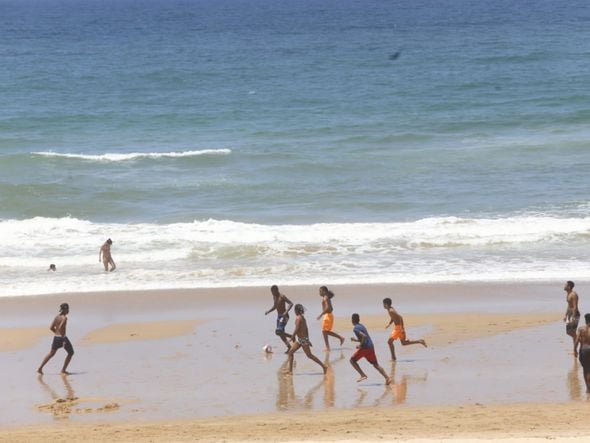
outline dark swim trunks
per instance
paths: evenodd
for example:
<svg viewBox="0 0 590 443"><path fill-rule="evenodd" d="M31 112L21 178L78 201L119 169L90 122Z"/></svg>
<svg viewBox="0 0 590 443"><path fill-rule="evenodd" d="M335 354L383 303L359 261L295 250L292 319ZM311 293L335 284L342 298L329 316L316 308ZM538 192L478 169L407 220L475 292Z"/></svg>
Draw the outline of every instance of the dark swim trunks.
<svg viewBox="0 0 590 443"><path fill-rule="evenodd" d="M276 324L276 328L275 332L277 335L285 333L285 329L290 316L286 313L282 315L278 315Z"/></svg>
<svg viewBox="0 0 590 443"><path fill-rule="evenodd" d="M580 352L579 353L579 360L585 372L590 372L590 347L588 348L582 348Z"/></svg>
<svg viewBox="0 0 590 443"><path fill-rule="evenodd" d="M53 338L52 349L52 350L56 350L61 348L62 347L65 349L68 354L73 354L74 352L73 347L71 343L67 337L56 336Z"/></svg>
<svg viewBox="0 0 590 443"><path fill-rule="evenodd" d="M566 333L570 335L572 335L576 333L578 326L580 318L580 314L575 316L568 316L566 322Z"/></svg>
<svg viewBox="0 0 590 443"><path fill-rule="evenodd" d="M298 343L302 346L309 346L311 347L312 345L308 337L304 338L301 337L297 337Z"/></svg>

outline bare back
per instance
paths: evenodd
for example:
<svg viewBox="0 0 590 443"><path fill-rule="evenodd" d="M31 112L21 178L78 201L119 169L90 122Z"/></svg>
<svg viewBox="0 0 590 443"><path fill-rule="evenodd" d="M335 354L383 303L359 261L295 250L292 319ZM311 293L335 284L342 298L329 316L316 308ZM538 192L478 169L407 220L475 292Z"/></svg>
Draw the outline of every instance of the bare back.
<svg viewBox="0 0 590 443"><path fill-rule="evenodd" d="M54 332L55 336L59 336L64 337L66 336L67 318L67 315L60 314L55 317L55 318L50 328L52 332Z"/></svg>
<svg viewBox="0 0 590 443"><path fill-rule="evenodd" d="M585 348L590 348L590 326L588 325L587 325L578 329L578 340L581 345Z"/></svg>
<svg viewBox="0 0 590 443"><path fill-rule="evenodd" d="M397 313L397 311L392 307L388 308L388 312L390 316L391 321L397 326L403 326L403 319L401 315Z"/></svg>
<svg viewBox="0 0 590 443"><path fill-rule="evenodd" d="M330 297L328 295L324 295L322 298L322 312L327 313L331 313L333 312L333 308Z"/></svg>

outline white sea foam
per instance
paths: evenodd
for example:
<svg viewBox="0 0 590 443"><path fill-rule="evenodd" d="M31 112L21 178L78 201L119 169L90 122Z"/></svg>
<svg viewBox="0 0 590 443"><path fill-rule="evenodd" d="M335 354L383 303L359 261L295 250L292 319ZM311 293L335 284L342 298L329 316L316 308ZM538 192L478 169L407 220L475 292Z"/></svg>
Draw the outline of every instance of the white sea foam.
<svg viewBox="0 0 590 443"><path fill-rule="evenodd" d="M90 155L90 154L59 153L50 151L42 152L33 152L30 154L38 156L76 159L90 161L117 162L122 161L127 161L145 158L149 159L172 158L179 158L212 155L228 155L232 153L231 149L205 149L203 150L195 150L175 152L155 152L143 153L139 152L133 153L110 153Z"/></svg>
<svg viewBox="0 0 590 443"><path fill-rule="evenodd" d="M328 223L304 225L266 225L214 220L167 224L103 224L70 218L40 218L0 221L0 235L4 242L0 255L0 283L4 295L34 294L61 291L141 289L251 285L266 285L270 280L293 284L314 284L318 282L353 283L502 280L559 278L565 273L571 278L588 278L586 243L590 233L590 217L562 218L538 215L528 215L496 219L430 218L404 223ZM99 246L109 237L113 239L113 255L119 266L119 271L106 279L97 260ZM57 265L59 278L45 271L51 262Z"/></svg>

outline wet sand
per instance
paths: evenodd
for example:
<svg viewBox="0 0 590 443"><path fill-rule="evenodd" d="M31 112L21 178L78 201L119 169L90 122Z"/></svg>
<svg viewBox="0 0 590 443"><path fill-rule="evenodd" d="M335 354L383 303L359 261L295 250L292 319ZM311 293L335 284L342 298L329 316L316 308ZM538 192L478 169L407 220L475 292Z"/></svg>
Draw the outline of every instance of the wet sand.
<svg viewBox="0 0 590 443"><path fill-rule="evenodd" d="M377 434L365 435L369 439L387 435L388 419L395 420L393 434L406 438L469 435L462 431L470 428L460 410L478 412L480 408L497 408L513 426L508 434L521 432L526 436L538 425L561 435L590 435L585 428L563 422L563 431L550 428L541 415L556 407L560 411L590 405L577 361L570 354L571 342L561 321L565 305L560 283L523 285L384 285L335 287L336 331L348 338L342 349L334 339L332 352L324 354L319 321L320 301L316 287L281 287L289 298L306 306L313 352L332 367L325 378L317 365L298 352L293 377L284 377L283 345L274 334L275 314L263 315L273 303L268 288L256 288L61 295L0 299L1 328L20 338L28 335L22 331L43 328L47 335L21 341L0 354L6 388L0 403L0 438L34 441L45 431L56 437L62 431L89 441L100 440L95 429L132 441L190 441L190 430L212 440L221 427L231 426L227 439L360 439L362 434L347 435L345 419L340 430L332 424L336 418L364 414L367 420L374 416ZM360 362L370 379L359 384L348 360L354 351L349 315L358 311L377 346L379 361L395 382L386 388L380 375L364 361ZM71 304L68 334L76 350L70 369L74 374L65 378L58 375L65 353L61 350L45 369L46 374L38 379L34 371L52 343L47 326L63 300ZM430 347L396 345L397 363L389 362L387 317L380 300L388 295L405 319L409 339L426 337ZM411 417L423 417L427 410L442 419L452 411L459 418L440 428L437 421L423 423L430 433L402 432ZM284 429L254 425L258 419L262 423L302 420L313 423L302 437ZM537 425L518 421L519 408L534 408L522 414L538 418ZM183 424L179 436L171 433L179 419ZM261 349L270 343L276 352L266 355ZM263 433L251 435L252 427ZM329 429L310 431L317 426ZM557 424L564 420L552 417Z"/></svg>

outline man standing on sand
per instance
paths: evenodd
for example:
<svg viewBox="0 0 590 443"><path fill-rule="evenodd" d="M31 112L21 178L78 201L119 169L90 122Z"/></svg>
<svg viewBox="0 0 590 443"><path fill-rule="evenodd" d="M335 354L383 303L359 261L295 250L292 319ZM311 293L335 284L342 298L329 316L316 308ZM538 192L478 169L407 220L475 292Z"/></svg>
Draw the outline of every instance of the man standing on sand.
<svg viewBox="0 0 590 443"><path fill-rule="evenodd" d="M271 292L273 296L273 307L266 311L265 314L266 315L275 310L277 311L277 317L275 334L279 336L286 346L288 350L284 353L289 353L290 345L288 339L292 336L284 331L289 319L289 312L293 305L293 304L284 294L280 293L279 289L277 285L273 285L271 288Z"/></svg>
<svg viewBox="0 0 590 443"><path fill-rule="evenodd" d="M99 251L99 262L102 262L104 264L105 272L109 272L109 265L111 266L110 273L116 269L116 265L111 255L110 249L113 241L109 238L101 247Z"/></svg>
<svg viewBox="0 0 590 443"><path fill-rule="evenodd" d="M393 343L395 340L399 338L402 345L404 346L417 344L421 344L425 347L427 347L426 342L422 339L413 341L407 340L405 331L403 318L392 306L392 300L386 297L383 301L383 307L387 310L390 317L390 321L385 328L386 330L393 322L394 326L388 342L391 354L391 360L396 361L395 351Z"/></svg>
<svg viewBox="0 0 590 443"><path fill-rule="evenodd" d="M321 286L319 290L320 295L322 298L322 313L317 318L319 321L323 316L322 331L325 343L325 351L330 351L328 336L339 338L341 347L346 339L333 331L332 330L334 321L333 308L331 300L334 296L334 293L325 286Z"/></svg>
<svg viewBox="0 0 590 443"><path fill-rule="evenodd" d="M39 374L43 374L43 368L47 363L55 354L59 348L64 347L67 353L61 372L62 375L69 375L67 368L74 353L72 345L66 335L67 320L67 316L69 312L69 306L66 302L60 305L60 311L51 324L50 329L54 334L51 350L44 359L37 371Z"/></svg>
<svg viewBox="0 0 590 443"><path fill-rule="evenodd" d="M297 304L294 309L296 314L295 329L292 335L292 343L288 353L288 374L292 374L293 372L294 353L301 347L304 351L307 357L322 367L324 375L327 372L328 366L324 364L314 355L312 353L310 349L312 345L309 339L308 329L305 317L303 316L305 309L301 304Z"/></svg>
<svg viewBox="0 0 590 443"><path fill-rule="evenodd" d="M579 360L583 368L583 373L586 386L586 392L590 394L590 313L586 313L584 317L586 323L585 327L578 328L575 345L576 350L579 343Z"/></svg>
<svg viewBox="0 0 590 443"><path fill-rule="evenodd" d="M353 331L356 337L351 338L351 341L359 343L357 350L351 357L350 362L353 367L360 374L360 378L356 382L360 382L367 379L367 375L363 372L358 363L361 358L366 358L373 366L377 370L378 370L385 379L387 385L391 384L391 380L387 375L382 367L378 363L374 350L374 345L364 325L360 324L360 319L359 314L354 313L351 319L354 326Z"/></svg>
<svg viewBox="0 0 590 443"><path fill-rule="evenodd" d="M577 293L573 289L575 285L573 281L568 281L565 283L564 290L567 294L566 296L567 308L563 320L566 324L566 334L573 338L574 350L574 357L577 353L576 348L576 333L580 318L580 313L578 309L578 304L579 298Z"/></svg>

